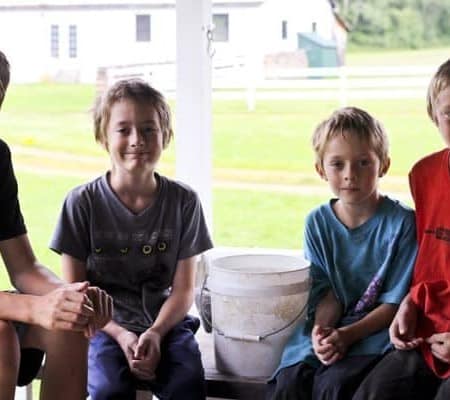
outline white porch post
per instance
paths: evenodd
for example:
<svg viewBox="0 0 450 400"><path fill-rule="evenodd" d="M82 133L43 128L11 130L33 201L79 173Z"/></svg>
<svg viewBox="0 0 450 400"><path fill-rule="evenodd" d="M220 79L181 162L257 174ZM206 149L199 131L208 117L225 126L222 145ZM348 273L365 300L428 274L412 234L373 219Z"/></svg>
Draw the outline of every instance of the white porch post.
<svg viewBox="0 0 450 400"><path fill-rule="evenodd" d="M177 0L176 5L177 26L176 63L177 70L176 111L176 177L194 188L200 196L210 230L212 228L212 163L211 130L212 98L211 87L211 60L207 32L211 24L211 0Z"/></svg>

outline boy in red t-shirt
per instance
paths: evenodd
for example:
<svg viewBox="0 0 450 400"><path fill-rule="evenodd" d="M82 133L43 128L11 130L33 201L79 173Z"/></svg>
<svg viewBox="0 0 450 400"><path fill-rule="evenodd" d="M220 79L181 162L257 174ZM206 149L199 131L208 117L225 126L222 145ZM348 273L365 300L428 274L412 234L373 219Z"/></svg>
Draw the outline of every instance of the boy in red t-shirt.
<svg viewBox="0 0 450 400"><path fill-rule="evenodd" d="M417 400L430 399L439 400L450 399L450 157L450 59L440 66L430 82L427 97L427 108L429 116L436 125L447 147L422 159L415 164L409 175L411 192L415 203L416 215L417 237L419 248L415 266L413 280L409 295L404 299L390 327L390 335L392 343L396 349L385 357L370 374L353 399L374 399Z"/></svg>

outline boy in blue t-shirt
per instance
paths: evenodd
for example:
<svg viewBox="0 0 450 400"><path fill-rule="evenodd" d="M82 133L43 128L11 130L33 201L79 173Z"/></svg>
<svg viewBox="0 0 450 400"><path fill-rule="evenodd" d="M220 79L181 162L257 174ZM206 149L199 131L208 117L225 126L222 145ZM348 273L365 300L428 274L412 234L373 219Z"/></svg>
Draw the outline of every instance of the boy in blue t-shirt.
<svg viewBox="0 0 450 400"><path fill-rule="evenodd" d="M307 218L305 228L305 256L310 262L312 283L308 306L307 318L301 322L285 347L280 365L269 383L269 399L341 399L350 399L366 375L382 356L391 349L388 328L401 301L408 289L416 253L414 214L412 210L380 193L378 189L379 180L389 169L388 140L382 125L362 109L347 107L336 111L318 126L313 135L313 145L316 156L316 171L329 185L336 197L312 211Z"/></svg>

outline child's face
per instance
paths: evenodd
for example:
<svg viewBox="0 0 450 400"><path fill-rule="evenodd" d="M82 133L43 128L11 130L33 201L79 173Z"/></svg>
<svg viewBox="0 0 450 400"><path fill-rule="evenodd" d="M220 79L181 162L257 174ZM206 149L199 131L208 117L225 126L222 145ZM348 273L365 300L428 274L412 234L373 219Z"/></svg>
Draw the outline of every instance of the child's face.
<svg viewBox="0 0 450 400"><path fill-rule="evenodd" d="M380 173L380 160L374 151L367 142L356 137L348 133L345 137L338 135L333 138L326 144L324 153L322 166L316 166L317 170L323 179L327 180L333 193L344 203L370 207L377 203L378 199L378 184Z"/></svg>
<svg viewBox="0 0 450 400"><path fill-rule="evenodd" d="M156 111L152 105L148 103L140 103L127 99L122 99L112 105L111 109L109 122L106 131L106 140L105 147L110 155L113 168L130 172L135 172L139 173L147 171L153 171L161 155L163 147L163 136L158 115Z"/></svg>
<svg viewBox="0 0 450 400"><path fill-rule="evenodd" d="M436 123L441 134L447 146L450 147L450 86L440 92L436 99L435 105Z"/></svg>

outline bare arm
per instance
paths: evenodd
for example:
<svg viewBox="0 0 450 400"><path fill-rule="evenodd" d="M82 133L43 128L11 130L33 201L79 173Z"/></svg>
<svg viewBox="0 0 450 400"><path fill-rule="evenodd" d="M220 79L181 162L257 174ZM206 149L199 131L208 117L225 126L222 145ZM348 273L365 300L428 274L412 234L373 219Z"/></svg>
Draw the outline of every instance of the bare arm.
<svg viewBox="0 0 450 400"><path fill-rule="evenodd" d="M325 343L324 339L336 330L334 328L342 315L342 307L332 290L329 290L317 306L315 312L315 318L314 325L311 336L314 352L320 361L325 364L333 363L341 357L334 344Z"/></svg>
<svg viewBox="0 0 450 400"><path fill-rule="evenodd" d="M324 327L334 327L340 319L342 315L342 307L331 289L328 292L316 307L315 316L315 324Z"/></svg>
<svg viewBox="0 0 450 400"><path fill-rule="evenodd" d="M196 265L196 257L191 257L186 259L178 261L177 267L172 285L172 290L170 295L164 303L153 325L148 329L139 337L131 363L131 369L135 375L142 379L153 379L155 370L159 363L161 355L160 350L161 341L168 331L184 318L193 303L194 295L195 269Z"/></svg>
<svg viewBox="0 0 450 400"><path fill-rule="evenodd" d="M63 283L53 272L38 262L33 251L27 235L25 234L8 240L0 241L0 251L4 262L7 268L10 279L13 286L23 293L41 295L46 293L61 286Z"/></svg>
<svg viewBox="0 0 450 400"><path fill-rule="evenodd" d="M345 336L347 344L349 345L374 333L382 329L389 327L396 313L398 306L394 304L389 304L385 303L380 305L373 310L360 320L347 326L339 328L339 331L343 333Z"/></svg>
<svg viewBox="0 0 450 400"><path fill-rule="evenodd" d="M184 318L192 305L194 298L194 292L196 264L196 257L192 257L178 261L177 267L172 286L171 294L170 295L163 305L154 323L150 329L155 332L157 332L162 338L166 335L168 331Z"/></svg>
<svg viewBox="0 0 450 400"><path fill-rule="evenodd" d="M0 293L0 319L24 322L41 326L47 329L83 330L88 318L93 311L84 293L88 286L87 282L82 282L72 285L65 285L55 274L38 262L32 250L31 245L26 234L11 239L0 241L0 251L12 283L22 294Z"/></svg>

